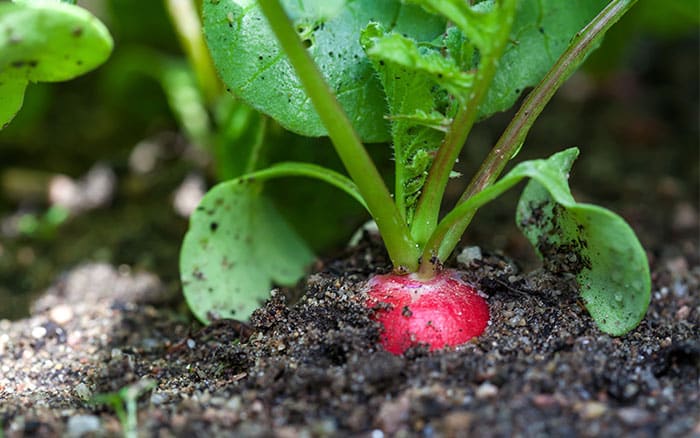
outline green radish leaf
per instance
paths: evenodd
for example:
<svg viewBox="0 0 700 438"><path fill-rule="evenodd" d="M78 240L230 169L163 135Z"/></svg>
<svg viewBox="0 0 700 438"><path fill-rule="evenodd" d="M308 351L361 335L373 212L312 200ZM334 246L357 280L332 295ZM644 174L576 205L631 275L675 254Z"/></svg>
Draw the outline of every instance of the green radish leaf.
<svg viewBox="0 0 700 438"><path fill-rule="evenodd" d="M113 41L108 31L102 23L88 11L78 6L49 0L25 0L12 3L0 2L0 86L2 90L0 101L0 125L6 125L14 116L21 106L25 87L28 82L51 82L68 80L92 70L104 62L110 54L113 46Z"/></svg>
<svg viewBox="0 0 700 438"><path fill-rule="evenodd" d="M537 84L566 49L574 36L580 30L607 5L608 0L575 0L564 2L556 0L520 0L518 5L508 44L499 62L497 70L486 97L479 107L481 119L511 107L525 89ZM490 35L498 26L499 15L493 13L494 0L483 1L471 6L462 0L410 0L411 3L419 4L430 11L443 14L461 30L461 39L456 33L447 35L444 44L450 56L465 70L478 67L478 57L472 58L475 47L483 57L490 49Z"/></svg>
<svg viewBox="0 0 700 438"><path fill-rule="evenodd" d="M503 23L499 23L501 17L497 10L494 9L494 4L493 0L482 1L473 6L468 2L461 0L407 0L411 3L417 4L429 11L436 14L440 14L456 25L474 46L478 47L484 56L488 56L487 54L493 46L492 37Z"/></svg>
<svg viewBox="0 0 700 438"><path fill-rule="evenodd" d="M261 192L263 180L287 176L301 176L319 179L339 188L364 203L355 186L348 178L328 169L305 163L280 163L263 170L251 173L237 179L218 184L207 193L190 219L190 227L185 237L180 255L180 268L184 294L190 308L197 318L206 324L214 318L247 319L269 295L272 284L293 285L303 276L307 267L314 259L313 253Z"/></svg>
<svg viewBox="0 0 700 438"><path fill-rule="evenodd" d="M470 85L462 85L465 75L455 65L435 51L421 53L413 40L395 33L387 34L379 23L371 23L361 34L361 43L377 72L386 95L391 123L391 133L394 152L396 177L395 198L398 207L410 225L417 200L427 177L434 153L439 146L444 136L444 131L435 129L436 120L448 127L449 123L446 117L436 110L437 104L434 98L434 87L439 78L453 78L452 82L455 87Z"/></svg>
<svg viewBox="0 0 700 438"><path fill-rule="evenodd" d="M568 271L575 276L587 309L601 330L612 335L621 335L635 328L646 313L650 298L650 272L645 252L630 226L615 213L598 206L575 202L568 186L569 171L579 152L575 147L555 154L545 160L532 160L520 163L498 181L460 204L442 220L426 247L443 261L453 249L440 246L448 234L462 231L454 228L463 216L473 215L475 211L527 177L531 178L518 205L517 224L550 268Z"/></svg>
<svg viewBox="0 0 700 438"><path fill-rule="evenodd" d="M24 78L3 78L0 73L0 129L5 128L21 108L24 100L24 93L28 83Z"/></svg>
<svg viewBox="0 0 700 438"><path fill-rule="evenodd" d="M190 219L190 228L184 239L180 257L181 278L185 297L192 311L198 319L205 323L217 318L232 318L245 321L268 297L273 283L284 285L293 285L304 275L306 267L314 260L313 255L296 233L279 214L270 201L259 193L261 184L238 179L218 184L207 193Z"/></svg>
<svg viewBox="0 0 700 438"><path fill-rule="evenodd" d="M386 29L409 35L417 41L431 41L445 30L444 20L413 6L404 5L397 1L354 0L326 2L316 0L282 1L310 54L318 66L363 140L369 142L388 141L388 127L385 118L385 97L377 78L359 43L360 33L370 21L381 23ZM251 0L204 1L204 26L207 40L217 69L223 80L233 93L248 102L258 110L272 117L289 130L306 136L323 136L326 132L293 70L279 49L275 39L255 1Z"/></svg>
<svg viewBox="0 0 700 438"><path fill-rule="evenodd" d="M361 34L361 43L376 69L382 74L386 76L384 65L379 62L390 63L396 68L404 68L415 74L420 74L422 79L425 83L420 87L429 90L435 82L456 96L462 96L468 93L473 86L474 74L463 72L452 58L443 56L438 49L420 48L416 41L397 33L386 33L378 23L371 23ZM387 90L387 80L383 78L382 83L387 93L392 92L394 100L398 98L410 99L408 91L404 88L400 94L393 90ZM390 75L389 79L394 79ZM391 100L391 96L386 96Z"/></svg>
<svg viewBox="0 0 700 438"><path fill-rule="evenodd" d="M525 89L538 83L566 49L574 36L579 31L607 5L608 0L574 0L563 2L559 0L524 0L519 2L514 23L511 32L511 41L499 62L498 69L485 99L480 106L480 118L485 118L497 112L506 110L512 106Z"/></svg>
<svg viewBox="0 0 700 438"><path fill-rule="evenodd" d="M645 252L630 226L618 215L602 207L574 202L566 184L567 173L575 156L569 154L550 158L553 165L560 166L558 175L553 178L531 181L526 187L519 202L517 216L518 225L550 270L567 272L575 275L584 304L601 330L612 335L622 335L636 327L645 315L650 299L650 274Z"/></svg>

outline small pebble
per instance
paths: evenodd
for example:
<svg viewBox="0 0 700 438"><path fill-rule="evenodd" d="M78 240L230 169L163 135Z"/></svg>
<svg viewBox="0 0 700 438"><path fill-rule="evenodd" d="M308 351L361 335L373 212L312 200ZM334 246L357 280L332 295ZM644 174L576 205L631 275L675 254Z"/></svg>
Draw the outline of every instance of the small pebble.
<svg viewBox="0 0 700 438"><path fill-rule="evenodd" d="M681 320L686 320L690 314L690 310L689 306L685 305L684 304L676 313L676 319Z"/></svg>
<svg viewBox="0 0 700 438"><path fill-rule="evenodd" d="M73 317L73 311L71 307L65 304L61 304L54 307L49 311L49 318L57 324L64 324L70 321Z"/></svg>
<svg viewBox="0 0 700 438"><path fill-rule="evenodd" d="M472 422L473 418L469 412L463 411L455 411L446 415L443 421L443 431L446 436L453 436L455 437L463 435L469 428Z"/></svg>
<svg viewBox="0 0 700 438"><path fill-rule="evenodd" d="M482 253L480 247L476 246L470 246L463 249L457 257L458 262L464 265L468 265L474 261L482 259Z"/></svg>
<svg viewBox="0 0 700 438"><path fill-rule="evenodd" d="M533 397L533 401L534 405L540 408L546 408L557 405L557 399L553 395L549 394L538 394Z"/></svg>
<svg viewBox="0 0 700 438"><path fill-rule="evenodd" d="M617 412L617 416L626 424L630 426L638 426L646 424L652 420L652 415L647 411L643 409L632 407L627 408L622 408Z"/></svg>
<svg viewBox="0 0 700 438"><path fill-rule="evenodd" d="M47 332L46 328L42 326L37 326L32 329L31 335L36 339L40 339L46 336Z"/></svg>
<svg viewBox="0 0 700 438"><path fill-rule="evenodd" d="M477 389L476 393L476 397L480 399L484 399L494 397L498 394L498 387L494 385L487 381L481 384Z"/></svg>
<svg viewBox="0 0 700 438"><path fill-rule="evenodd" d="M601 416L606 412L607 408L605 404L600 402L592 401L584 404L580 412L582 418L589 420L597 418Z"/></svg>
<svg viewBox="0 0 700 438"><path fill-rule="evenodd" d="M90 433L98 432L100 428L100 420L97 416L89 415L77 415L69 418L67 425L67 436L78 438Z"/></svg>
<svg viewBox="0 0 700 438"><path fill-rule="evenodd" d="M92 396L92 392L88 386L84 383L82 382L77 384L74 388L74 392L79 398L83 400L87 400L91 398Z"/></svg>
<svg viewBox="0 0 700 438"><path fill-rule="evenodd" d="M157 392L153 392L150 397L150 400L151 404L156 405L156 406L164 403L168 401L169 397L166 394Z"/></svg>

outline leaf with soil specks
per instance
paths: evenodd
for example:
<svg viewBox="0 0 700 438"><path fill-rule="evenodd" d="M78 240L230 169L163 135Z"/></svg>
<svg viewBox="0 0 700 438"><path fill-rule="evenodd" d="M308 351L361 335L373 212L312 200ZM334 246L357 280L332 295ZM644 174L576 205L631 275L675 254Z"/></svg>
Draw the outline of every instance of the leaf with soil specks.
<svg viewBox="0 0 700 438"><path fill-rule="evenodd" d="M0 3L0 85L2 93L0 99L0 126L9 123L21 106L26 85L30 82L51 82L68 80L92 70L105 61L112 51L113 41L106 27L87 10L77 6L53 1L23 1Z"/></svg>
<svg viewBox="0 0 700 438"><path fill-rule="evenodd" d="M202 322L209 323L214 317L246 320L257 307L268 297L273 282L282 285L293 285L304 275L305 269L313 260L314 256L297 234L279 214L270 201L260 194L261 184L245 179L238 179L219 184L210 190L204 198L190 220L190 228L185 237L181 251L180 266L184 294L191 310Z"/></svg>
<svg viewBox="0 0 700 438"><path fill-rule="evenodd" d="M576 147L555 154L545 160L531 160L520 163L498 181L460 204L442 220L430 242L439 242L463 216L472 214L480 207L494 199L526 177L531 179L521 196L517 213L517 224L551 270L567 272L575 276L587 309L601 330L612 335L621 335L635 328L644 316L649 305L651 285L649 267L645 252L630 226L618 215L601 207L575 202L568 185L569 171L579 152ZM438 255L444 260L449 254L451 248L439 247Z"/></svg>
<svg viewBox="0 0 700 438"><path fill-rule="evenodd" d="M388 126L385 118L385 98L377 78L359 43L360 33L371 20L381 23L389 30L409 34L418 41L430 41L442 33L446 27L443 19L423 11L418 7L394 1L355 0L324 2L318 0L286 1L282 1L299 35L361 137L368 142L379 142L388 140ZM203 2L204 26L208 45L219 74L235 95L245 100L260 111L272 117L289 130L308 136L326 136L326 131L292 68L278 48L276 40L256 2L252 0L221 0Z"/></svg>
<svg viewBox="0 0 700 438"><path fill-rule="evenodd" d="M315 257L306 244L283 218L268 199L261 194L262 182L274 178L293 176L319 179L343 191L357 200L361 205L366 206L354 183L344 176L332 170L308 163L282 162L213 187L204 197L190 219L190 228L184 240L180 256L180 268L184 294L191 310L204 323L210 322L213 317L246 320L268 295L272 284L293 285L304 275L305 269Z"/></svg>
<svg viewBox="0 0 700 438"><path fill-rule="evenodd" d="M568 272L576 276L585 306L601 330L612 335L622 335L635 328L645 315L650 299L650 276L648 263L645 252L630 226L619 216L609 210L593 205L576 203L571 196L567 182L569 169L577 154L569 150L549 158L559 171L559 175L547 181L541 179L533 180L526 187L518 204L517 224L545 262L547 268L554 271Z"/></svg>

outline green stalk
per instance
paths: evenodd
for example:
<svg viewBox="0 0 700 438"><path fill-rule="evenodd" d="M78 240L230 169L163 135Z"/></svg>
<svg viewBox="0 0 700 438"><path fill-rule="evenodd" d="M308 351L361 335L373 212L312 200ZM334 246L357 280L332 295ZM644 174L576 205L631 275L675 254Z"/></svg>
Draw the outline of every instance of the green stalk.
<svg viewBox="0 0 700 438"><path fill-rule="evenodd" d="M181 46L195 74L198 83L208 104L212 104L220 94L220 83L214 66L204 39L201 23L193 0L165 0L165 4L172 22L174 26Z"/></svg>
<svg viewBox="0 0 700 438"><path fill-rule="evenodd" d="M284 52L288 58L329 135L336 150L350 176L357 186L360 193L365 200L369 210L376 222L396 271L417 271L420 250L410 236L407 226L375 165L362 144L350 121L327 84L323 76L307 52L278 0L260 0L259 4Z"/></svg>
<svg viewBox="0 0 700 438"><path fill-rule="evenodd" d="M458 205L466 201L494 183L510 160L521 147L532 125L555 93L560 87L583 62L590 53L596 48L608 29L613 26L638 0L613 0L587 25L577 33L568 49L564 52L547 74L529 95L496 144L490 152L458 201ZM436 255L440 261L445 260L455 248L476 212L477 207L459 216L449 216L449 224L439 224L442 230L449 226L442 240L431 239L431 244L425 247L423 257Z"/></svg>
<svg viewBox="0 0 700 438"><path fill-rule="evenodd" d="M486 53L482 53L483 57L476 74L473 90L464 103L460 107L441 146L432 164L414 215L411 232L413 237L420 246L425 245L437 226L438 222L441 204L449 177L459 154L477 118L479 105L485 97L497 69L498 62L507 44L515 12L515 1L511 1L500 4L505 22L499 28L498 32L492 35L490 50ZM431 262L434 254L424 251L421 260L420 276L428 278L432 277L436 268L435 264Z"/></svg>

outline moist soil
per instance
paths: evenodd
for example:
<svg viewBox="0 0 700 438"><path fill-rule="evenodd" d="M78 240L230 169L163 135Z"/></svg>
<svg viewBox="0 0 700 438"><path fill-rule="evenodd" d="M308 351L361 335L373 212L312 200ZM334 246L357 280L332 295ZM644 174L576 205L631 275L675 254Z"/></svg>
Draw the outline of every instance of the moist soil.
<svg viewBox="0 0 700 438"><path fill-rule="evenodd" d="M544 271L512 224L514 200L507 198L480 212L465 239L472 247L449 263L488 296L492 319L483 336L455 349L432 353L419 346L398 357L386 352L377 344L380 330L363 304L363 287L369 275L390 270L388 259L376 237L368 234L357 245L318 263L298 287L273 291L273 296L247 323L222 319L205 328L189 317L176 284L177 249L185 223L158 216L173 186L160 193L149 184L144 192L155 194L150 210L140 204L120 216L117 209L135 204L119 193L114 208L101 212L113 221L99 227L89 215L60 229L71 250L70 269L52 277L51 285L34 303L30 316L0 322L0 436L118 436L133 429L128 418L117 413L128 401L140 436L351 437L416 436L428 437L553 436L700 437L700 253L698 210L697 98L697 63L696 40L689 51L656 50L662 67L620 74L585 97L563 93L536 126L521 159L546 156L577 139L584 148L572 179L575 198L609 207L628 220L646 249L652 272L652 300L646 316L638 327L620 338L601 333L583 308L569 274ZM5 261L33 250L26 272L11 264L4 270L32 281L43 271L29 270L54 257L36 242L6 240L0 246ZM497 133L478 131L463 163L478 163ZM681 86L662 89L645 86L646 74ZM94 257L89 255L106 246L116 252ZM107 237L107 232L119 229L126 237ZM158 174L172 179L172 167ZM81 237L91 235L93 247ZM7 282L10 292L19 286Z"/></svg>
<svg viewBox="0 0 700 438"><path fill-rule="evenodd" d="M698 417L700 270L679 257L655 259L653 263L653 298L646 317L635 331L616 339L600 332L582 307L571 279L539 270L524 274L514 262L498 254L486 253L461 266L466 279L488 294L492 317L484 335L453 350L431 353L419 346L398 357L386 352L377 343L380 329L362 304L364 283L371 273L389 270L387 257L375 239L369 236L340 258L318 265L302 286L294 290L276 290L265 306L255 313L249 325L222 319L203 329L162 305L168 298L156 276L90 263L68 273L38 300L32 316L18 322L3 321L1 339L0 416L6 436L113 435L124 430L112 408L94 400L129 386L140 395L136 409L139 433L148 436L567 436L689 436L700 434ZM291 307L287 301L301 295Z"/></svg>

